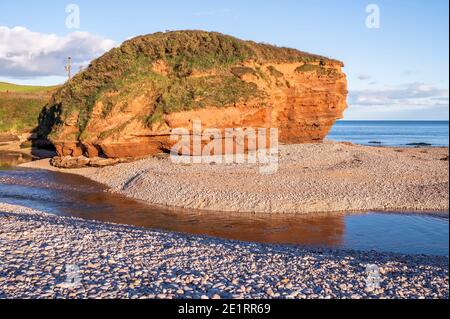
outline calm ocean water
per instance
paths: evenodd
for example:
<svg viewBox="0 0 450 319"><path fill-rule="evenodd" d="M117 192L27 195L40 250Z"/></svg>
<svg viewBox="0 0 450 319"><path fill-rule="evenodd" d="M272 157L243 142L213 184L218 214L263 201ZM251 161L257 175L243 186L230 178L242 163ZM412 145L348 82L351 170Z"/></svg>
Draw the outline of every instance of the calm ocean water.
<svg viewBox="0 0 450 319"><path fill-rule="evenodd" d="M356 144L371 145L394 146L413 146L418 143L425 143L434 146L449 146L449 121L338 121L333 128L328 137L329 140L342 141L348 141Z"/></svg>

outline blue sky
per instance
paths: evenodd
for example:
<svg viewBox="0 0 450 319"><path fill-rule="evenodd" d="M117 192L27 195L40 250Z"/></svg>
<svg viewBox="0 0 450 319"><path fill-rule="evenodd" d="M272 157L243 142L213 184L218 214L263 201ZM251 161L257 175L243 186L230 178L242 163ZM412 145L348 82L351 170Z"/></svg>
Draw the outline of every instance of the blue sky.
<svg viewBox="0 0 450 319"><path fill-rule="evenodd" d="M331 0L284 0L208 1L204 0L178 1L98 0L46 1L0 1L0 80L37 84L51 84L64 81L62 63L53 63L74 51L80 65L97 56L112 46L137 35L169 30L194 29L217 31L246 39L292 47L342 60L349 80L349 109L346 113L346 119L448 119L448 105L449 67L448 0L397 0L393 1ZM64 8L71 3L77 4L80 9L80 29L68 29L65 22L67 15ZM366 6L372 2L380 8L380 29L370 29L366 27Z"/></svg>

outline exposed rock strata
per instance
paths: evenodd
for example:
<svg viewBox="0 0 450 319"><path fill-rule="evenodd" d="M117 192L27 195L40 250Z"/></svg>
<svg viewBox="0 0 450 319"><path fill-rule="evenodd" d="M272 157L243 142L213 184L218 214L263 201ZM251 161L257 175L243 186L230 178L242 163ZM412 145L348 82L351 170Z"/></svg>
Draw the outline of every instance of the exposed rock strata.
<svg viewBox="0 0 450 319"><path fill-rule="evenodd" d="M41 134L47 134L55 145L59 156L77 156L117 158L146 156L169 150L177 142L169 139L174 128L184 128L192 132L192 121L200 120L203 128L279 128L280 143L300 143L319 142L323 140L336 120L342 117L347 105L347 83L341 62L291 49L279 48L240 40L220 34L195 31L186 31L151 35L131 40L97 60L85 71L69 82L55 94L52 105L48 106L41 116ZM166 53L155 53L159 47L165 48ZM173 44L177 40L188 43ZM125 68L119 72L114 68Z"/></svg>

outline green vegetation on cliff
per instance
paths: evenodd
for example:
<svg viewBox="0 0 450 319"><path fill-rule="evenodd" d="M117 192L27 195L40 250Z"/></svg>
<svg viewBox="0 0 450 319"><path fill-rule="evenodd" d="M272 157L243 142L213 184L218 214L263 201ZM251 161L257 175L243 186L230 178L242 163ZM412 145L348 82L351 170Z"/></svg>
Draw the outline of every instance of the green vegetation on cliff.
<svg viewBox="0 0 450 319"><path fill-rule="evenodd" d="M118 104L125 108L128 102L145 93L152 99L149 103L147 114L143 114L139 117L149 125L163 120L165 114L210 106L221 107L229 106L261 95L256 86L241 79L242 72L249 72L257 74L259 70L243 67L242 62L252 61L256 64L268 62L302 62L306 63L327 60L326 58L292 49L245 41L226 35L201 31L176 31L136 37L113 49L95 61L84 71L76 76L57 91L43 116L45 125L53 121L53 128L50 136L57 139L62 125L57 125L74 114L78 116L77 124L80 137L86 136L85 131L90 121L95 104L101 100L103 107L102 115L107 117ZM155 62L164 66L163 71L154 68ZM279 72L274 68L272 72L280 77ZM206 74L201 76L194 76L198 72ZM44 127L42 131L50 131Z"/></svg>
<svg viewBox="0 0 450 319"><path fill-rule="evenodd" d="M187 111L208 106L224 107L237 102L243 98L256 95L258 90L255 84L245 82L234 76L213 76L194 78L182 78L172 82L159 97L153 114L146 118L146 123L150 125L156 122L162 121L164 114L168 114L174 112Z"/></svg>
<svg viewBox="0 0 450 319"><path fill-rule="evenodd" d="M278 78L281 77L283 77L284 74L276 69L277 68L273 66L269 66L268 69L270 73L274 76Z"/></svg>
<svg viewBox="0 0 450 319"><path fill-rule="evenodd" d="M321 61L321 64L317 65L309 64L305 64L295 69L296 72L301 73L316 72L317 74L325 76L334 77L338 75L336 71L333 69L324 67Z"/></svg>

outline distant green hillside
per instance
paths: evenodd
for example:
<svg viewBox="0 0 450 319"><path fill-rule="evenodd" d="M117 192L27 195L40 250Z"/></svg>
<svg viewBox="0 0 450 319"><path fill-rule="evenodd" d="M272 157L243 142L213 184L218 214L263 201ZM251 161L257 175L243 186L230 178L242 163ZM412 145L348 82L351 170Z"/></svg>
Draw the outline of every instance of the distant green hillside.
<svg viewBox="0 0 450 319"><path fill-rule="evenodd" d="M4 92L23 93L44 93L52 90L58 87L56 86L41 86L19 85L10 83L0 82L0 92Z"/></svg>
<svg viewBox="0 0 450 319"><path fill-rule="evenodd" d="M38 120L40 112L50 99L51 95L58 86L34 86L20 85L2 82L0 82L0 133L10 132L11 133L16 133L33 130L38 124Z"/></svg>

